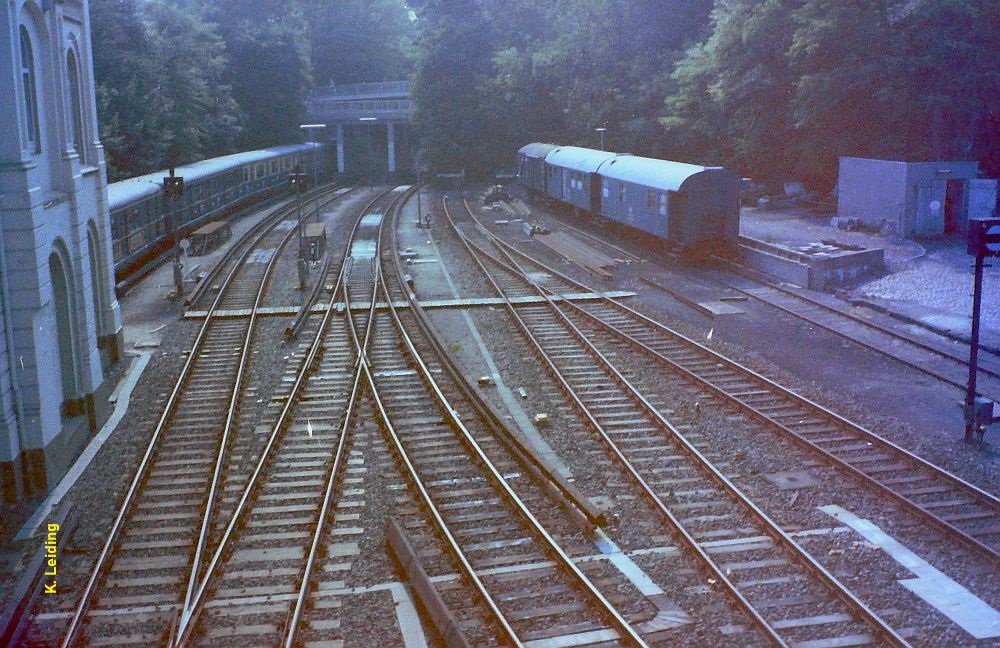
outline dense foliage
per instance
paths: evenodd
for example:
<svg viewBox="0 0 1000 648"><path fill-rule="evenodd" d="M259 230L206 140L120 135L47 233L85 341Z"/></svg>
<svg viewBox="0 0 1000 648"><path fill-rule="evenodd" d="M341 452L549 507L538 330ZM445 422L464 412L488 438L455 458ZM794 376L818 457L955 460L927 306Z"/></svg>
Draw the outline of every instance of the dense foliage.
<svg viewBox="0 0 1000 648"><path fill-rule="evenodd" d="M606 148L707 164L720 163L762 180L803 179L822 189L833 186L838 156L852 155L906 159L979 159L987 173L1000 174L1000 17L1000 3L990 0L589 0L532 3L520 0L430 0L421 6L422 36L417 77L418 122L435 166L483 171L511 166L516 148L527 141L543 140L597 147L596 127L606 127Z"/></svg>
<svg viewBox="0 0 1000 648"><path fill-rule="evenodd" d="M978 159L987 173L1000 174L1000 3L988 0L562 0L541 3L524 0L380 0L90 0L102 136L114 178L226 152L298 140L304 100L312 85L414 78L415 126L426 161L436 170L481 173L512 168L515 150L525 142L542 140L596 147L601 140L595 128L605 128L605 148L706 164L723 164L765 182L800 178L823 190L833 186L839 155L908 159Z"/></svg>
<svg viewBox="0 0 1000 648"><path fill-rule="evenodd" d="M315 79L340 83L404 79L412 64L413 25L406 6L395 0L352 0L334 3L318 0L90 0L95 77L101 134L112 180L235 151L300 141L305 98Z"/></svg>

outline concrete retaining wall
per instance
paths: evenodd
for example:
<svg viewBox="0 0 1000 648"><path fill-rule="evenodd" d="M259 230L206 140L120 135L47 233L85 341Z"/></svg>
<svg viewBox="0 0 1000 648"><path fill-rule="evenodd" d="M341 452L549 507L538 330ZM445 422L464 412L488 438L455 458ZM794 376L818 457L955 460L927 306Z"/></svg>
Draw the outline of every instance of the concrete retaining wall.
<svg viewBox="0 0 1000 648"><path fill-rule="evenodd" d="M884 270L884 250L880 249L853 252L837 256L822 258L810 258L808 263L810 268L810 289L821 289L853 283L861 279L878 276Z"/></svg>
<svg viewBox="0 0 1000 648"><path fill-rule="evenodd" d="M810 255L747 237L740 237L739 257L745 265L787 282L814 290L821 290L856 282L865 278L878 276L884 269L884 250L878 249L840 252L827 256Z"/></svg>
<svg viewBox="0 0 1000 648"><path fill-rule="evenodd" d="M742 262L750 267L782 280L804 287L809 287L810 269L808 265L757 247L749 247L741 243L738 253L742 258Z"/></svg>

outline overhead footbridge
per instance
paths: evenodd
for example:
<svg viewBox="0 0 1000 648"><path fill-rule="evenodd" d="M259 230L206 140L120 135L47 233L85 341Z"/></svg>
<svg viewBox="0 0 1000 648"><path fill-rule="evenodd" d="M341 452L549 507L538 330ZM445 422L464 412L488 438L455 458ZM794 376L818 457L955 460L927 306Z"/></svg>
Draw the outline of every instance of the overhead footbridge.
<svg viewBox="0 0 1000 648"><path fill-rule="evenodd" d="M386 171L391 175L396 173L398 168L410 168L409 128L413 107L409 81L384 82L331 85L314 88L305 102L309 121L326 126L327 139L336 139L338 172L345 173L351 166L353 171L372 174Z"/></svg>

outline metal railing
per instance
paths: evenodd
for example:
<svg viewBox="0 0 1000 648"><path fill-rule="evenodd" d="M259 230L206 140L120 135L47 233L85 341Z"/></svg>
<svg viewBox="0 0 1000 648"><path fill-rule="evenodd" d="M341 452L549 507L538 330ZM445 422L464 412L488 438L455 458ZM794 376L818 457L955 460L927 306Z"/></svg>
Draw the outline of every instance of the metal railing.
<svg viewBox="0 0 1000 648"><path fill-rule="evenodd" d="M327 86L318 87L311 90L307 100L367 97L391 97L410 96L410 83L406 81L360 83L336 85L332 84Z"/></svg>

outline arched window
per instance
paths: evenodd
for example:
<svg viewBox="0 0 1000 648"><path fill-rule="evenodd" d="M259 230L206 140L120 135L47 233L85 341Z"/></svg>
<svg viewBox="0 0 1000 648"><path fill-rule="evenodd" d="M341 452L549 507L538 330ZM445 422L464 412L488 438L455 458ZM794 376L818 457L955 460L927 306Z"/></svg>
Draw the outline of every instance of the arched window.
<svg viewBox="0 0 1000 648"><path fill-rule="evenodd" d="M40 131L39 127L35 69L31 41L27 29L22 25L20 29L22 87L24 98L25 120L25 130L28 148L36 152L40 152Z"/></svg>
<svg viewBox="0 0 1000 648"><path fill-rule="evenodd" d="M76 398L77 389L76 384L75 342L72 321L72 297L73 293L71 279L68 275L60 254L54 251L49 256L49 269L51 277L56 319L57 339L62 391L62 400L64 404ZM65 408L62 413L66 414Z"/></svg>
<svg viewBox="0 0 1000 648"><path fill-rule="evenodd" d="M82 111L81 90L79 80L79 70L75 53L71 48L67 55L67 71L70 97L71 123L71 143L74 150L80 155L82 161L84 154Z"/></svg>
<svg viewBox="0 0 1000 648"><path fill-rule="evenodd" d="M103 333L103 323L102 319L103 305L103 283L102 278L103 266L96 226L90 221L87 227L87 240L91 274L92 295L96 336L99 340Z"/></svg>

